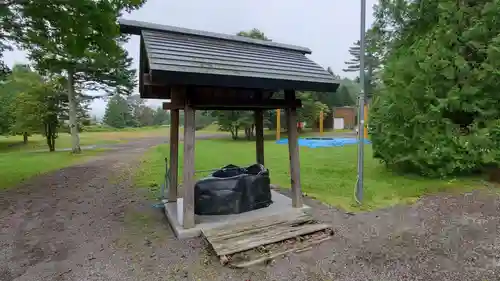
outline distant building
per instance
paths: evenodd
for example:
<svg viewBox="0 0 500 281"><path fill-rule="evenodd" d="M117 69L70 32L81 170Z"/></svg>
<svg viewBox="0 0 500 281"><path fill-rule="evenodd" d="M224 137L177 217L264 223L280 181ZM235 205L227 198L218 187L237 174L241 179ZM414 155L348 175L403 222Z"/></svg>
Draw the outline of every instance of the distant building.
<svg viewBox="0 0 500 281"><path fill-rule="evenodd" d="M344 128L342 129L354 129L356 125L356 107L344 106L346 107L337 107L333 109L333 118L334 128L340 126ZM337 123L336 121L337 118Z"/></svg>

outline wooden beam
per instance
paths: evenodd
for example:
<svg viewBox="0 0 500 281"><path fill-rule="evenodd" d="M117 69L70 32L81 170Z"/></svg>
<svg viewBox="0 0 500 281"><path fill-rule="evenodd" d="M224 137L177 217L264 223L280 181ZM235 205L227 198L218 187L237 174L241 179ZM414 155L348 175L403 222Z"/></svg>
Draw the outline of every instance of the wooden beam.
<svg viewBox="0 0 500 281"><path fill-rule="evenodd" d="M253 89L235 88L219 87L189 86L192 94L196 99L208 101L232 99L239 99L246 98L246 101L253 99L255 95L261 95L266 99L271 98L276 91L270 90L261 90ZM144 95L154 98L170 99L170 93L167 89L181 86L188 87L186 85L171 83L160 80L162 78L154 77L155 81L149 73L145 73L139 76L143 82L140 84L144 90Z"/></svg>
<svg viewBox="0 0 500 281"><path fill-rule="evenodd" d="M161 107L165 110L179 110L184 109L186 102L186 87L178 86L169 89L170 95L169 94L170 100L170 102L164 102Z"/></svg>
<svg viewBox="0 0 500 281"><path fill-rule="evenodd" d="M139 88L140 93L143 93L145 91L144 82L144 75L140 75L146 72L147 64L147 58L144 41L142 37L140 39L140 52L139 71L139 84L140 90Z"/></svg>
<svg viewBox="0 0 500 281"><path fill-rule="evenodd" d="M193 228L195 225L194 203L195 167L194 163L195 151L195 110L187 103L184 110L184 135L183 176L183 188L184 192L183 199L183 229Z"/></svg>
<svg viewBox="0 0 500 281"><path fill-rule="evenodd" d="M179 130L179 110L175 109L170 111L171 122L170 129L170 166L169 183L168 202L177 202L178 192L178 162Z"/></svg>
<svg viewBox="0 0 500 281"><path fill-rule="evenodd" d="M297 108L303 107L302 106L301 100L295 100L288 102L284 100L278 99L271 99L259 101L238 100L224 99L223 100L207 101L202 101L190 100L189 103L191 107L195 109L208 110L208 109L215 110L258 110L290 108L290 107ZM173 102L163 102L163 109L168 110L179 109L183 109L184 105L179 103Z"/></svg>
<svg viewBox="0 0 500 281"><path fill-rule="evenodd" d="M168 88L169 87L165 84L156 82L153 82L152 76L148 73L143 73L142 77L143 83L143 85L147 86L151 86L162 87ZM165 92L162 93L165 94Z"/></svg>
<svg viewBox="0 0 500 281"><path fill-rule="evenodd" d="M251 101L242 99L241 100L235 99L222 99L220 100L210 101L206 102L198 101L190 101L191 105L196 108L202 107L207 108L226 108L231 109L235 108L240 109L238 108L268 109L287 108L294 107L298 108L302 107L301 100L295 99L292 101L288 101L281 99L272 99Z"/></svg>
<svg viewBox="0 0 500 281"><path fill-rule="evenodd" d="M184 109L185 106L184 105L180 105L176 103L168 102L163 102L162 107L165 110L177 110Z"/></svg>
<svg viewBox="0 0 500 281"><path fill-rule="evenodd" d="M303 203L302 202L302 198L300 176L300 170L299 151L298 142L297 119L297 112L296 108L287 108L288 142L289 147L290 167L291 178L292 200L292 206L295 208L301 208ZM287 101L292 102L295 100L295 91L285 91L285 98Z"/></svg>
<svg viewBox="0 0 500 281"><path fill-rule="evenodd" d="M256 145L256 159L257 163L264 165L264 129L264 114L263 110L255 110L254 115L255 123Z"/></svg>

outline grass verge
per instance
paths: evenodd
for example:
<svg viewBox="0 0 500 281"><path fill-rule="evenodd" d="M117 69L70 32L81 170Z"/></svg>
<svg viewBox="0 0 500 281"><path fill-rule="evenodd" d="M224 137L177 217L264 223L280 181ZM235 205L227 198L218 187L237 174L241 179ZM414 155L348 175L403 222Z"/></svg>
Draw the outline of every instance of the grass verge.
<svg viewBox="0 0 500 281"><path fill-rule="evenodd" d="M312 148L300 147L300 156L302 191L307 195L327 203L350 211L375 209L402 203L412 203L421 196L426 194L452 190L457 191L467 191L483 186L482 180L473 178L456 178L444 180L436 179L428 179L416 176L406 176L395 174L388 170L376 160L371 157L371 146L366 146L364 203L362 207L356 206L353 196L356 179L356 146L321 148ZM243 165L252 164L255 160L255 144L252 142L219 139L215 140L200 140L196 142L196 156L195 160L196 170L205 170L221 167L228 164ZM149 188L156 197L159 188L159 184L163 182L164 172L164 158L168 156L168 145L160 145L147 152L144 156L140 167L134 177L137 186ZM286 145L279 145L270 140L265 142L265 155L266 167L270 169L271 181L283 187L290 187L288 148ZM203 178L208 173L196 173L197 178ZM182 145L179 152L182 158ZM179 178L182 182L182 171ZM182 160L180 164L182 169Z"/></svg>
<svg viewBox="0 0 500 281"><path fill-rule="evenodd" d="M38 175L76 164L86 160L105 151L102 149L84 151L82 154L74 155L68 152L32 152L18 152L2 153L0 159L0 178L2 179L0 182L0 190L8 189L13 187L17 184Z"/></svg>

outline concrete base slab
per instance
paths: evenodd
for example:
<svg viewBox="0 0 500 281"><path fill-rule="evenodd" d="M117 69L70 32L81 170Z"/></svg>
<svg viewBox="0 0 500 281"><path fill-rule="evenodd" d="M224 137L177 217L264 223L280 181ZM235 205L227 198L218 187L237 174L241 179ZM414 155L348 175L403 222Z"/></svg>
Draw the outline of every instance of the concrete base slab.
<svg viewBox="0 0 500 281"><path fill-rule="evenodd" d="M283 214L287 212L295 212L299 211L306 212L311 207L304 205L302 208L298 209L292 207L292 199L273 190L271 190L271 194L273 202L270 206L244 213L231 215L209 216L195 216L195 222L196 224L194 228L186 229L182 228L183 212L183 199L178 197L177 202L167 202L166 200L163 202L165 206L164 210L168 220L176 236L180 239L185 239L201 236L201 230L216 228L231 223L249 221L266 217L278 214Z"/></svg>

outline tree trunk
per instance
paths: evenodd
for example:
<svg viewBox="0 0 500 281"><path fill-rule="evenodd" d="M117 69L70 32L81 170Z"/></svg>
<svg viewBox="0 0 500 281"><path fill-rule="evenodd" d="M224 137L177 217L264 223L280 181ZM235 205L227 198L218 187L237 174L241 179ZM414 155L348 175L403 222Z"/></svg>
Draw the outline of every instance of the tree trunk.
<svg viewBox="0 0 500 281"><path fill-rule="evenodd" d="M28 142L28 134L29 133L25 132L23 134L23 144L27 144Z"/></svg>
<svg viewBox="0 0 500 281"><path fill-rule="evenodd" d="M55 133L52 133L51 136L51 143L50 150L51 152L55 151L55 140L56 138Z"/></svg>
<svg viewBox="0 0 500 281"><path fill-rule="evenodd" d="M45 132L46 142L49 148L50 153L55 151L55 128L50 124L45 124Z"/></svg>
<svg viewBox="0 0 500 281"><path fill-rule="evenodd" d="M69 117L69 123L72 142L72 153L79 154L81 152L78 129L77 124L77 107L74 86L74 81L73 70L68 70L68 89Z"/></svg>
<svg viewBox="0 0 500 281"><path fill-rule="evenodd" d="M251 138L251 128L249 127L245 127L245 133L247 140L250 140Z"/></svg>
<svg viewBox="0 0 500 281"><path fill-rule="evenodd" d="M55 143L54 136L52 134L48 134L46 137L47 144L49 148L50 153L55 151Z"/></svg>

